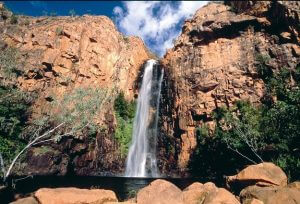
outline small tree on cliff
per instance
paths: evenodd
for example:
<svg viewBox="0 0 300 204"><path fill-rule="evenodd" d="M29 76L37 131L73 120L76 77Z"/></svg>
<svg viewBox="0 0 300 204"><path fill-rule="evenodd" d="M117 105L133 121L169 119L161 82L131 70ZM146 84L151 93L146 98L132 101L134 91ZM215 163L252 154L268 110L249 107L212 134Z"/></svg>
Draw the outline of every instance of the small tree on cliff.
<svg viewBox="0 0 300 204"><path fill-rule="evenodd" d="M223 130L220 138L227 146L231 150L235 152L252 163L256 164L255 159L251 159L253 154L260 162L264 161L258 153L260 149L264 146L263 138L259 130L260 124L260 110L254 107L248 102L238 101L235 106L231 110L227 110L223 111L222 120L219 121L219 127Z"/></svg>
<svg viewBox="0 0 300 204"><path fill-rule="evenodd" d="M72 17L74 17L76 14L75 10L73 9L72 8L69 12L69 15Z"/></svg>
<svg viewBox="0 0 300 204"><path fill-rule="evenodd" d="M98 113L102 106L108 98L108 91L101 89L89 88L80 88L82 87L75 89L70 93L65 95L61 98L55 99L52 103L53 107L52 111L53 111L52 115L41 118L33 123L35 124L28 127L26 133L32 135L27 145L17 154L9 165L7 171L1 161L1 154L0 157L0 162L4 176L5 181L10 175L14 166L19 158L26 150L35 145L42 144L48 142L59 142L63 136L75 136L85 131L87 131L89 135L97 130L97 125L94 123L96 114Z"/></svg>

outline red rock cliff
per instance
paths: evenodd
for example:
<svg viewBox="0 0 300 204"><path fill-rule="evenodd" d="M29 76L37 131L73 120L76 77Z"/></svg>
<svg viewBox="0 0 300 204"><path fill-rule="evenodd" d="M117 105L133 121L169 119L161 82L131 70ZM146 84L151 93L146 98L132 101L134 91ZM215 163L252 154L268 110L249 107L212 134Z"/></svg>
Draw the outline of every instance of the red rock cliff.
<svg viewBox="0 0 300 204"><path fill-rule="evenodd" d="M258 76L256 70L257 56L261 55L269 58L268 64L274 71L284 67L291 69L295 68L300 61L299 10L300 6L299 2L272 2L244 1L242 2L230 2L225 5L221 3L210 3L197 11L193 18L185 22L181 34L176 41L174 47L168 51L161 61L166 71L166 81L164 99L165 107L163 107L163 128L168 136L173 136L175 143L179 168L184 171L197 144L194 129L204 123L214 130L214 124L211 115L216 108L224 106L231 107L236 100L248 100L255 104L259 104L264 92L264 83Z"/></svg>
<svg viewBox="0 0 300 204"><path fill-rule="evenodd" d="M23 16L18 16L18 23L11 23L12 13L0 7L1 12L0 29L1 46L4 50L7 45L17 48L21 54L23 65L22 70L24 74L18 78L18 87L27 92L35 92L38 96L32 107L33 112L31 118L35 119L49 112L49 96L61 96L78 87L96 87L108 90L110 99L102 109L97 118L98 125L108 125L108 132L103 135L98 135L95 142L90 142L85 139L67 141L61 145L52 144L53 152L43 156L35 154L33 150L28 152L26 172L36 174L65 174L71 164L76 174L94 174L104 171L112 172L116 171L120 172L125 158L120 158L119 146L113 138L114 129L116 124L113 111L113 100L118 92L123 91L127 100L133 100L135 92L135 81L142 65L151 56L140 37L126 37L119 32L113 23L108 17L102 16L62 17L41 17L35 18Z"/></svg>

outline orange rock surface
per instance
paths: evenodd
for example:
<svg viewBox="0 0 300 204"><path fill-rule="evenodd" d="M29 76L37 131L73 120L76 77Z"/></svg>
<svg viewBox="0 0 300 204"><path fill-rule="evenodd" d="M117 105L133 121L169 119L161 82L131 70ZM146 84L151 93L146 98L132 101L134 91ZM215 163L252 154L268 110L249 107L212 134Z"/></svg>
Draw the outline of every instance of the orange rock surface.
<svg viewBox="0 0 300 204"><path fill-rule="evenodd" d="M114 192L109 190L95 189L90 190L86 189L70 188L59 188L53 189L43 188L38 190L35 194L35 196L39 202L39 203L44 204L83 204L81 203L90 204L101 204L107 202L114 201L118 201Z"/></svg>
<svg viewBox="0 0 300 204"><path fill-rule="evenodd" d="M257 72L258 56L268 57L267 66L276 71L283 67L294 69L300 62L298 52L299 48L299 20L297 16L300 7L300 3L245 1L241 2L235 1L226 3L233 5L229 6L221 3L211 3L199 9L193 17L187 20L183 26L181 35L176 39L174 47L168 50L161 62L166 71L165 77L168 82L165 88L165 96L169 99L162 108L165 113L163 117L163 128L168 136L172 136L178 147L178 167L184 172L197 145L195 133L195 128L201 126L205 123L212 132L215 125L212 119L212 112L220 107L232 107L237 100L244 100L249 101L253 104L259 104L264 94L265 86L262 79L260 79Z"/></svg>

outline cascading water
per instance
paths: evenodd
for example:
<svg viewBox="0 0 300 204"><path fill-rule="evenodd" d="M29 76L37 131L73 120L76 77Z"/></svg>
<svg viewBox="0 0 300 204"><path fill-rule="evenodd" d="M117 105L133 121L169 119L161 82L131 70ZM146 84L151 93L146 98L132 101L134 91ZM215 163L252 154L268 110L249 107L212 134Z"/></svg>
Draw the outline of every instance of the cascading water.
<svg viewBox="0 0 300 204"><path fill-rule="evenodd" d="M160 75L159 79L157 79L157 71L154 69L156 62L155 60L148 60L146 64L143 79L138 98L137 105L136 113L134 121L133 129L132 142L129 151L126 163L126 167L125 176L130 177L159 177L159 172L157 166L156 154L157 136L158 113L162 79L163 79L163 69ZM151 111L154 106L155 110L155 115L151 118Z"/></svg>

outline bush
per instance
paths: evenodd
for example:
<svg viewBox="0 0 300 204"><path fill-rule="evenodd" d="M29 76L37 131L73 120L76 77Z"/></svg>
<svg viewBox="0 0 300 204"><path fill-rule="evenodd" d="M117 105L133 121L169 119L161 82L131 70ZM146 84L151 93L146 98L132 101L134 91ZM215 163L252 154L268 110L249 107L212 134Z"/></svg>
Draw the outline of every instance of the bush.
<svg viewBox="0 0 300 204"><path fill-rule="evenodd" d="M98 113L99 113L106 98L106 94L107 94L106 90L88 87L84 88L80 87L73 90L69 93L67 93L61 98L54 98L54 101L52 103L54 110L50 117L50 121L54 123L65 123L65 126L72 132L78 132L78 130L88 129L91 135L95 132L98 126L95 124L95 120Z"/></svg>
<svg viewBox="0 0 300 204"><path fill-rule="evenodd" d="M63 28L61 27L57 27L55 32L57 36L64 34L63 33Z"/></svg>
<svg viewBox="0 0 300 204"><path fill-rule="evenodd" d="M2 155L4 160L4 164L7 165L13 158L17 152L18 152L25 146L26 142L22 137L22 134L28 119L28 113L29 103L27 100L26 94L22 92L15 88L0 86L0 152Z"/></svg>
<svg viewBox="0 0 300 204"><path fill-rule="evenodd" d="M123 93L121 92L117 97L115 100L114 104L115 114L116 112L117 126L115 132L115 137L119 143L120 144L121 154L123 157L127 155L132 136L133 130L133 125L136 105L135 102L130 102L126 101Z"/></svg>
<svg viewBox="0 0 300 204"><path fill-rule="evenodd" d="M17 24L18 22L18 16L17 16L14 14L13 14L10 19L10 23L13 24Z"/></svg>
<svg viewBox="0 0 300 204"><path fill-rule="evenodd" d="M96 117L99 113L106 99L107 94L106 90L94 88L86 87L78 87L69 92L66 92L63 96L59 97L52 96L50 110L42 116L32 121L30 125L26 127L25 133L23 134L30 136L35 137L49 131L54 128L56 130L47 135L55 142L59 142L63 136L67 136L78 137L83 135L87 135L94 138L99 131L103 128L96 124ZM55 128L55 127L59 126L59 128Z"/></svg>
<svg viewBox="0 0 300 204"><path fill-rule="evenodd" d="M198 128L196 132L198 142L198 146L192 158L190 165L191 172L195 175L209 177L213 177L221 180L223 176L233 174L242 169L250 163L256 163L261 162L261 160L273 162L279 166L287 173L289 180L299 180L300 176L298 170L300 166L300 79L300 68L298 67L294 70L288 70L283 68L277 73L273 72L263 71L259 72L264 81L267 88L265 94L271 96L276 96L277 99L259 106L255 106L245 101L237 101L234 107L230 108L220 108L216 110L213 117L217 125L215 132L211 135L207 136L207 132L205 127ZM260 65L260 69L265 70L264 65Z"/></svg>
<svg viewBox="0 0 300 204"><path fill-rule="evenodd" d="M129 119L125 120L117 114L116 115L117 123L117 127L115 131L115 137L120 145L121 156L125 157L127 155L132 136L133 130L133 119Z"/></svg>
<svg viewBox="0 0 300 204"><path fill-rule="evenodd" d="M76 13L74 9L70 9L72 10L69 10L69 15L73 17L77 14Z"/></svg>
<svg viewBox="0 0 300 204"><path fill-rule="evenodd" d="M119 115L121 117L125 120L132 118L134 118L135 114L135 102L129 102L125 100L124 94L122 91L117 97L115 100L114 104L114 108L115 110Z"/></svg>
<svg viewBox="0 0 300 204"><path fill-rule="evenodd" d="M22 74L22 72L18 67L18 60L19 53L17 49L12 47L7 47L7 48L1 51L0 60L1 75L3 76L5 80L7 80L12 81L16 79L16 77ZM4 84L3 80L0 84L4 85Z"/></svg>

